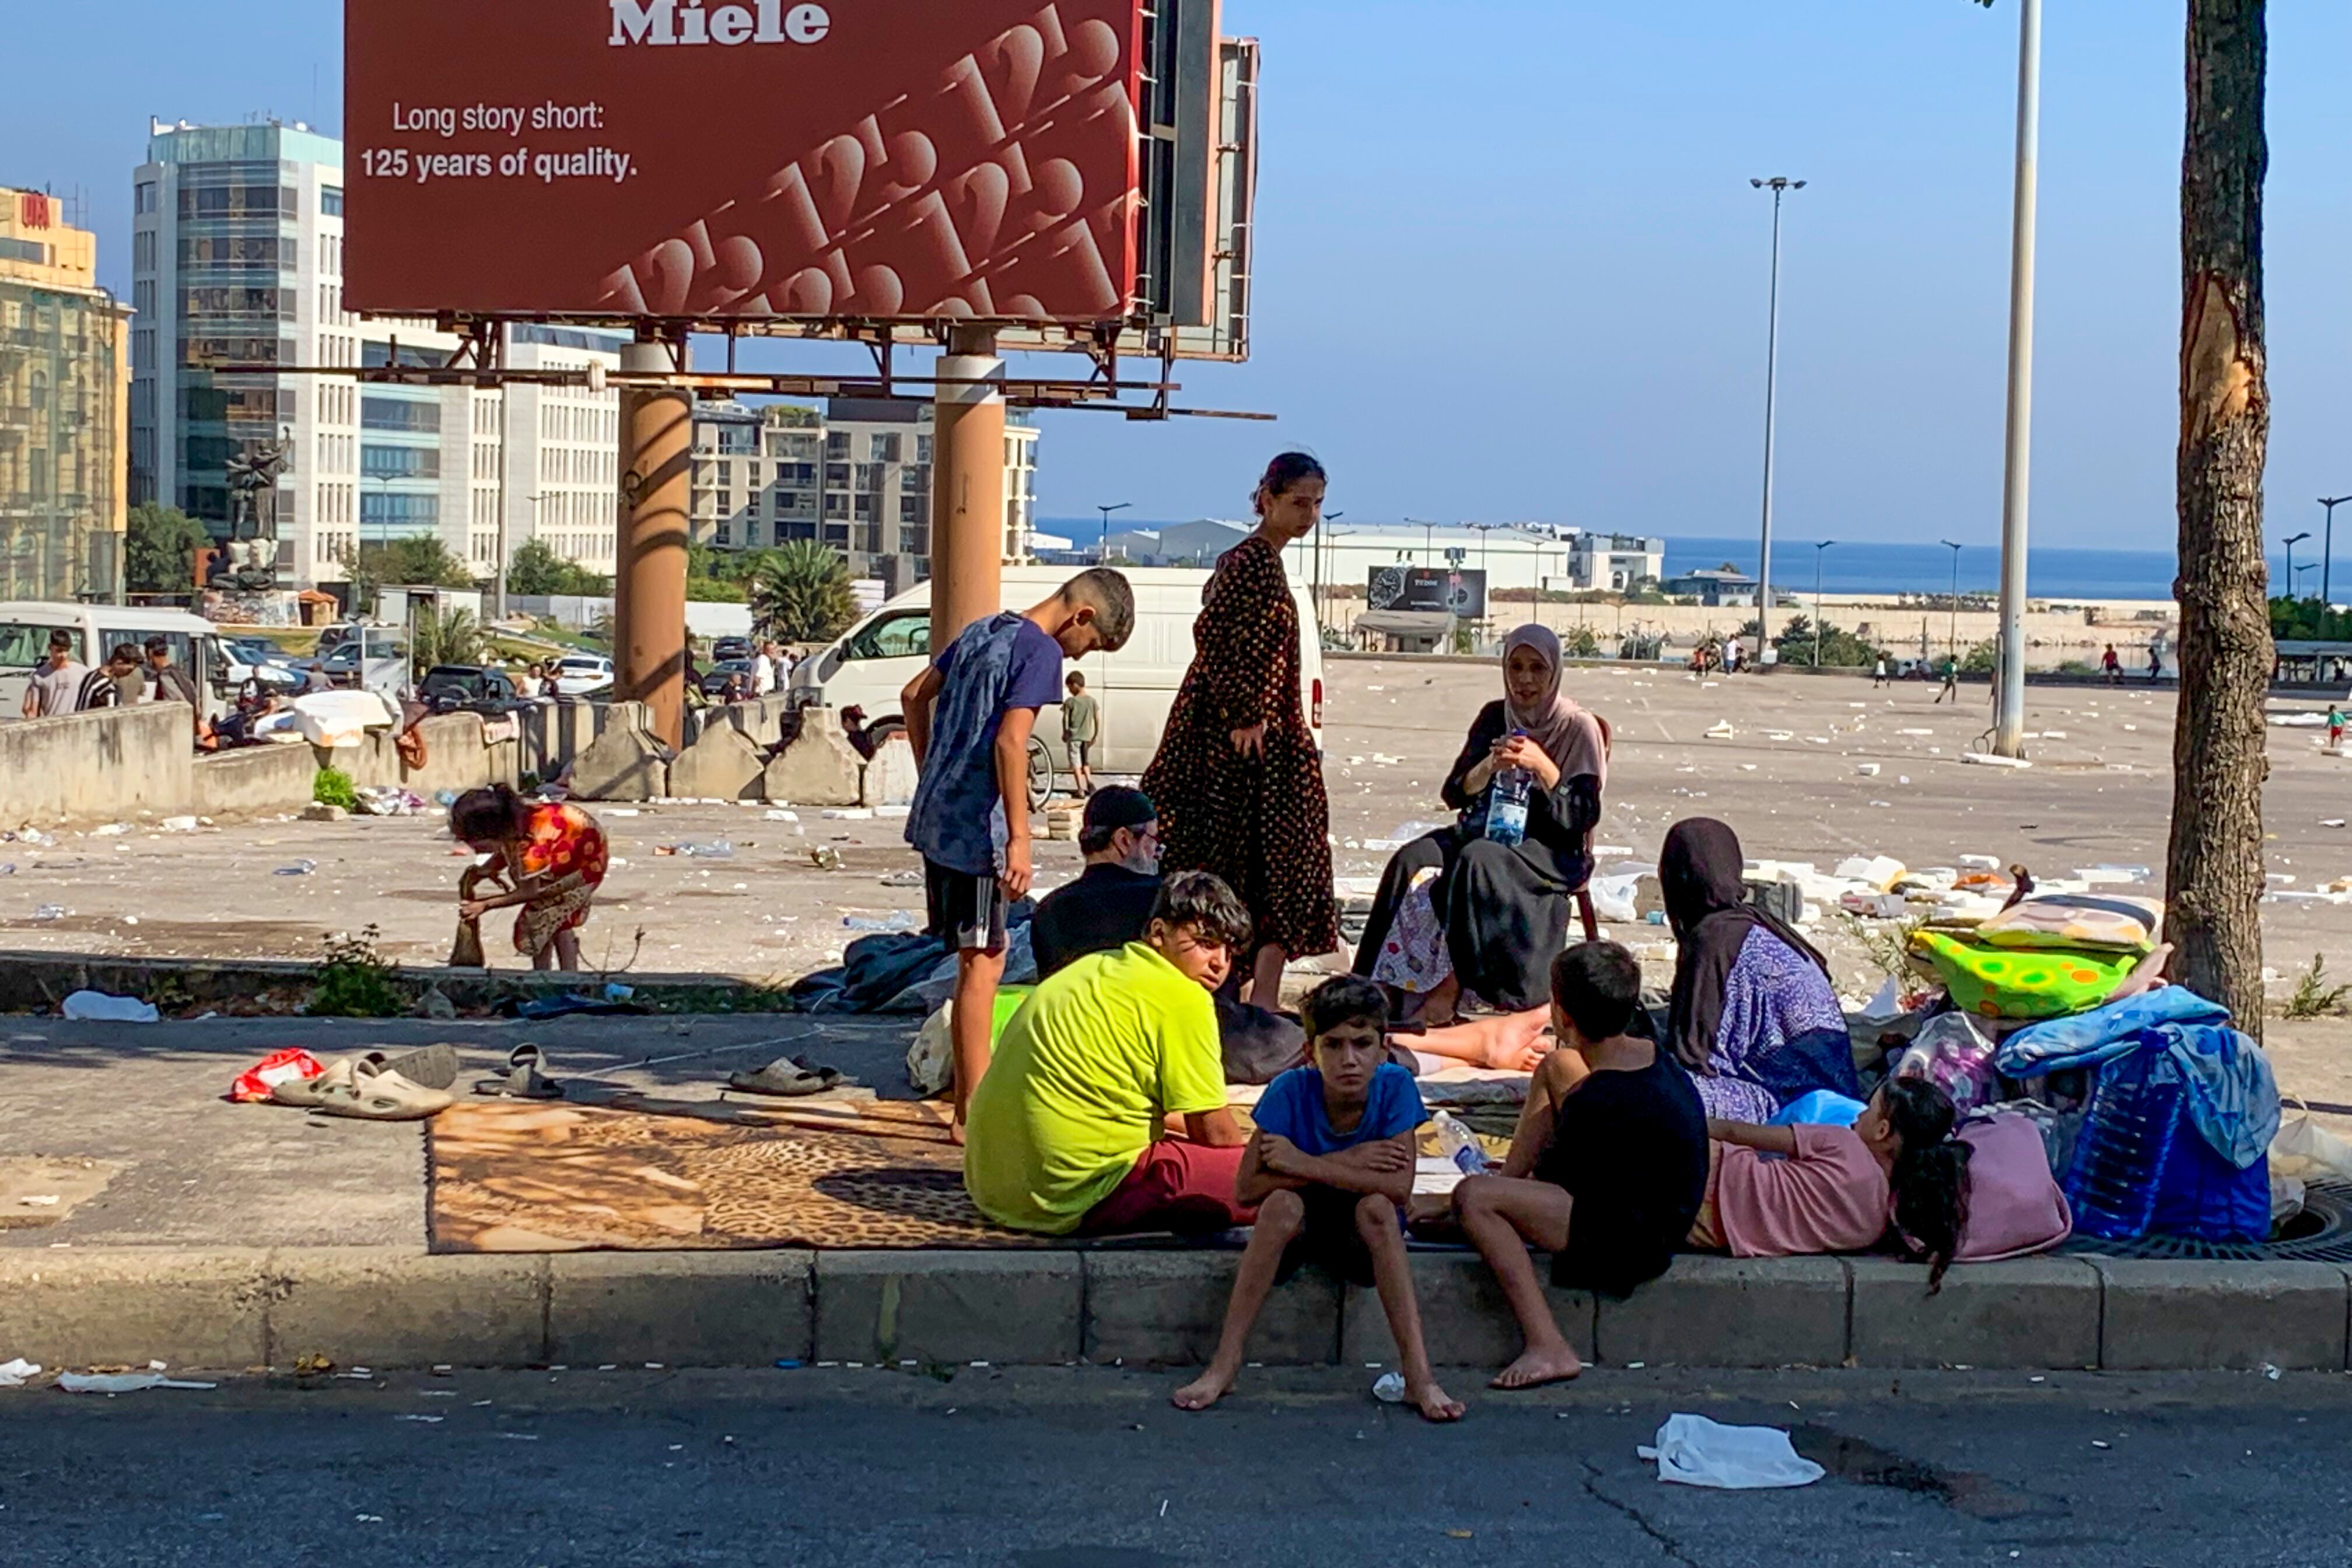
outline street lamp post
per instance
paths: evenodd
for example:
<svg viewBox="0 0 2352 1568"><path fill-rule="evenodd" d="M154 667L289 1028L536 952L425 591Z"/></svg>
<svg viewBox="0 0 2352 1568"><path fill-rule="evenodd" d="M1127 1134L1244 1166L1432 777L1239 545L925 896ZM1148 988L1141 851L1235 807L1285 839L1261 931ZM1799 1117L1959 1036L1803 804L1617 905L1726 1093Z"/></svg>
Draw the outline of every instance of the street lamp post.
<svg viewBox="0 0 2352 1568"><path fill-rule="evenodd" d="M1994 754L2013 758L2023 757L2025 646L2024 619L2028 574L2028 508L2030 489L2041 46L2041 0L2021 0L2016 124L2005 472L2000 593L1999 662L1995 696Z"/></svg>
<svg viewBox="0 0 2352 1568"><path fill-rule="evenodd" d="M1962 546L1958 543L1947 540L1938 542L1953 551L1951 589L1949 603L1949 632L1948 641L1948 652L1953 659L1957 660L1957 616L1958 595L1958 584L1959 556Z"/></svg>
<svg viewBox="0 0 2352 1568"><path fill-rule="evenodd" d="M1101 537L1098 563L1108 563L1108 533L1111 516L1118 511L1129 509L1133 503L1123 502L1108 505L1097 503L1097 510L1102 514Z"/></svg>
<svg viewBox="0 0 2352 1568"><path fill-rule="evenodd" d="M1818 669L1821 658L1822 616L1822 564L1826 549L1831 547L1835 542L1827 540L1816 542L1816 589L1813 625L1814 635L1813 667Z"/></svg>
<svg viewBox="0 0 2352 1568"><path fill-rule="evenodd" d="M2313 536L2306 531L2284 539L2288 597L2295 597L2295 582L2293 552L2295 545Z"/></svg>
<svg viewBox="0 0 2352 1568"><path fill-rule="evenodd" d="M2296 597L2301 598L2301 583L2304 576L2319 568L2320 563L2306 563L2302 565L2294 568Z"/></svg>
<svg viewBox="0 0 2352 1568"><path fill-rule="evenodd" d="M2318 499L2325 510L2326 529L2322 566L2322 594L2323 608L2331 599L2329 567L2332 563L2332 517L2335 507L2352 501L2352 495Z"/></svg>
<svg viewBox="0 0 2352 1568"><path fill-rule="evenodd" d="M1773 200L1773 216L1768 333L1768 378L1764 438L1763 486L1758 601L1759 608L1759 663L1770 663L1769 616L1772 605L1770 557L1773 515L1773 475L1775 449L1777 387L1778 288L1780 257L1781 207L1786 193L1804 188L1807 182L1777 176L1751 179L1751 188L1771 190Z"/></svg>

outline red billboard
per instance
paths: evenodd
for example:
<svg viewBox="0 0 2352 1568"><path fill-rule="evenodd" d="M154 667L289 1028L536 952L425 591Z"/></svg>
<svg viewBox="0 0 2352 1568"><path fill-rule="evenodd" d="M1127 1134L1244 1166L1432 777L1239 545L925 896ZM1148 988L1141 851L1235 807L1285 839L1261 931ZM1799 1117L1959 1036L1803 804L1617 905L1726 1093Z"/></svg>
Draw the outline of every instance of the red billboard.
<svg viewBox="0 0 2352 1568"><path fill-rule="evenodd" d="M1108 321L1131 313L1137 277L1139 0L348 0L346 10L345 297L352 309L377 313Z"/></svg>

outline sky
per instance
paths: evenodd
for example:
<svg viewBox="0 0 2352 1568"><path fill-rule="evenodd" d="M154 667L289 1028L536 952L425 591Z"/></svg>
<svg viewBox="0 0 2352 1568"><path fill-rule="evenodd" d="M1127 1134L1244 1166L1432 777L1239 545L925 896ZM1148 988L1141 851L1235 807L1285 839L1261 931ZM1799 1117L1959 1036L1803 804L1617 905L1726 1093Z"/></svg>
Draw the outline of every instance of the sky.
<svg viewBox="0 0 2352 1568"><path fill-rule="evenodd" d="M1254 360L1245 366L1184 365L1180 405L1276 414L1276 424L1043 415L1039 513L1069 518L1125 500L1136 520L1242 515L1265 458L1289 446L1315 451L1332 469L1331 506L1354 519L1532 520L1675 535L1752 534L1759 505L1770 201L1750 176L1805 178L1785 210L1777 525L1784 537L1994 542L2000 535L2016 39L2014 0L1805 0L1773 6L1740 0L1225 0L1224 30L1261 37L1265 51ZM2179 0L2052 0L2045 14L2033 537L2050 544L2165 549L2173 542L2183 15ZM151 114L219 123L268 111L340 132L341 9L324 0L114 0L101 48L74 6L20 6L9 27L17 58L47 61L0 93L0 183L87 195L106 281L127 294L131 183ZM2272 6L2266 299L2273 422L2268 482L2270 538L2319 526L2316 495L2352 492L2352 103L2340 68L2352 55L2352 5L2297 0ZM861 365L820 344L766 347L745 364L817 371ZM1033 359L1014 374L1075 374L1075 361Z"/></svg>

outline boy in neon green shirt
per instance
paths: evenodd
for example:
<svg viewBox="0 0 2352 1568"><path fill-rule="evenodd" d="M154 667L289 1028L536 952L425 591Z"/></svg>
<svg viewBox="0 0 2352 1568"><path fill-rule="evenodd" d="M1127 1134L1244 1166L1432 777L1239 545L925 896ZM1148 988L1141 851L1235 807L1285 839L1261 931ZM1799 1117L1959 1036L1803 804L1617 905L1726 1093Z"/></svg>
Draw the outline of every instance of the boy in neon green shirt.
<svg viewBox="0 0 2352 1568"><path fill-rule="evenodd" d="M1212 874L1195 872L1170 878L1162 887L1143 941L1076 960L1041 984L1007 1025L969 1109L964 1167L967 1189L984 1216L1008 1227L1047 1235L1103 1235L1144 1231L1214 1232L1252 1222L1234 1196L1246 1138L1227 1108L1218 1028L1210 996L1249 937L1249 919L1232 890Z"/></svg>

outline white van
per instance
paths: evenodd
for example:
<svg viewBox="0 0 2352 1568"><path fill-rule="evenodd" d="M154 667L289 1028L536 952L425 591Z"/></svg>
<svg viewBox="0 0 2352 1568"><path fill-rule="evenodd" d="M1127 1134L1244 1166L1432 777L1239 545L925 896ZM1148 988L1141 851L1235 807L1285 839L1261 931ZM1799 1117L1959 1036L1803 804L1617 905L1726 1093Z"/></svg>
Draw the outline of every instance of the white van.
<svg viewBox="0 0 2352 1568"><path fill-rule="evenodd" d="M193 673L207 718L218 720L226 709L221 689L227 662L217 626L203 617L180 610L69 602L0 601L0 721L20 716L28 678L47 659L49 636L62 627L76 637L75 661L95 669L116 647L126 643L142 647L151 637L163 636L170 645L173 664Z"/></svg>
<svg viewBox="0 0 2352 1568"><path fill-rule="evenodd" d="M1210 574L1204 570L1121 568L1136 594L1137 626L1126 647L1116 654L1095 653L1068 666L1085 676L1087 692L1098 700L1100 723L1090 765L1099 773L1140 774L1156 753L1173 700L1194 655L1193 626ZM861 709L867 727L877 732L903 727L901 692L930 659L929 585L927 582L890 600L856 624L837 641L799 661L789 689L800 704ZM1293 586L1301 630L1301 704L1320 748L1324 689L1321 651L1315 616L1304 588ZM1043 601L1085 567L1010 565L1003 570L1002 603L1017 612ZM1069 768L1057 710L1042 713L1035 731L1056 770Z"/></svg>

